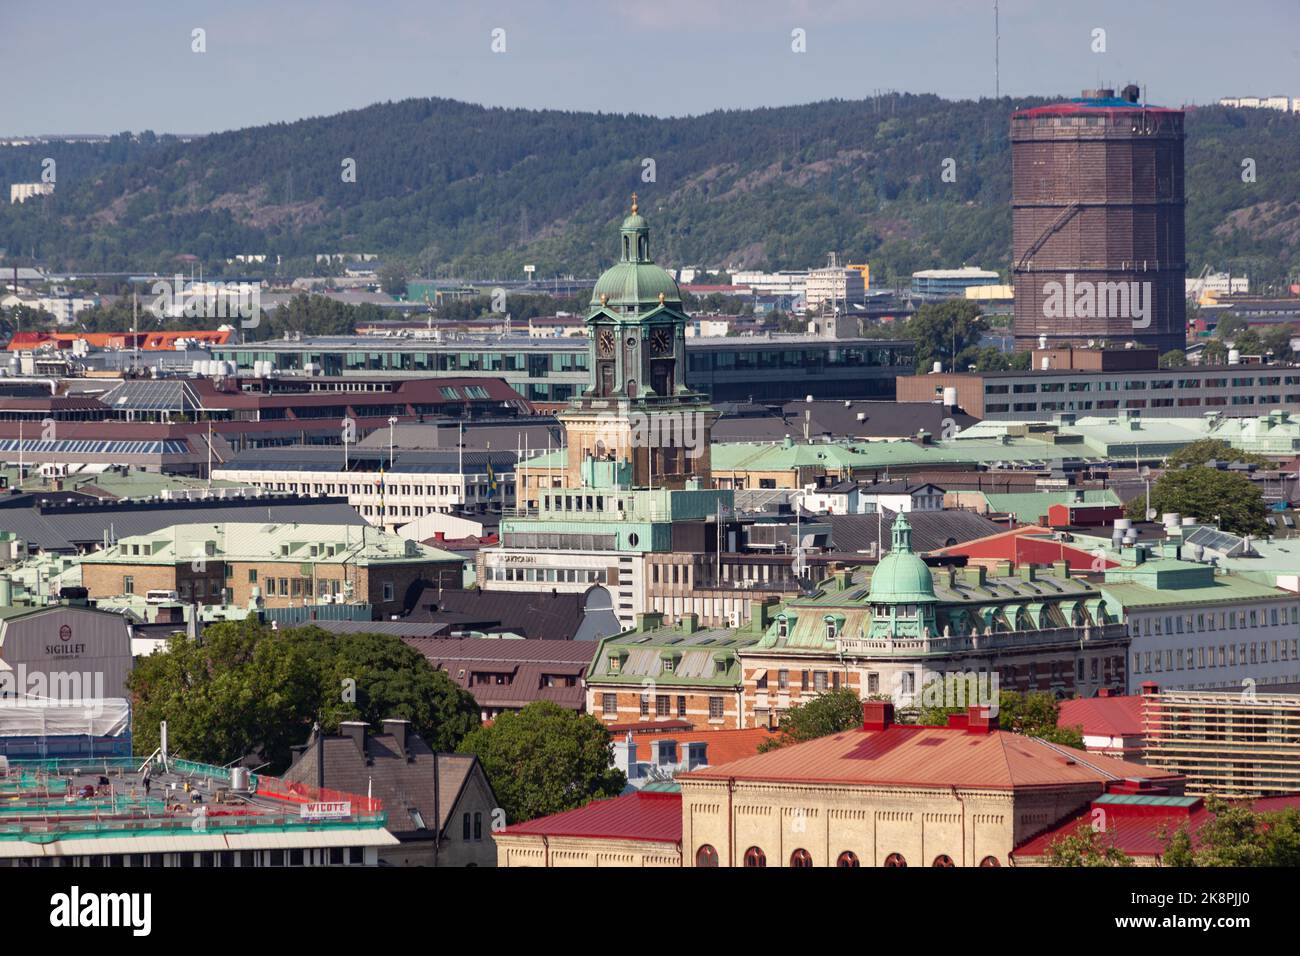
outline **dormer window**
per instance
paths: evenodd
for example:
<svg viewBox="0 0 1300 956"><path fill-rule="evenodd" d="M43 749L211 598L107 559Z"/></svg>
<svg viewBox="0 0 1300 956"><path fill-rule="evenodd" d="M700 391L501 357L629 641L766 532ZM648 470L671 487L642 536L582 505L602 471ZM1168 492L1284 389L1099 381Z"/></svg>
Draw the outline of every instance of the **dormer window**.
<svg viewBox="0 0 1300 956"><path fill-rule="evenodd" d="M674 663L672 658L664 658L662 661L662 668L664 672L672 672L673 670Z"/></svg>
<svg viewBox="0 0 1300 956"><path fill-rule="evenodd" d="M789 634L789 622L787 618L783 616L777 619L777 635L781 638L786 638Z"/></svg>
<svg viewBox="0 0 1300 956"><path fill-rule="evenodd" d="M621 660L618 655L611 655L609 658L609 669L611 673L619 673Z"/></svg>

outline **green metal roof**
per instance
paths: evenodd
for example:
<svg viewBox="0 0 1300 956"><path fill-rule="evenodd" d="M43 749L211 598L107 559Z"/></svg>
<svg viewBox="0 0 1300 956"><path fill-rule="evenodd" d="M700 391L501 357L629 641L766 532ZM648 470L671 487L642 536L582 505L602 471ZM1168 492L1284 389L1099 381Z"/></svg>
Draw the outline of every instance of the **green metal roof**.
<svg viewBox="0 0 1300 956"><path fill-rule="evenodd" d="M1093 802L1097 804L1190 807L1199 802L1201 798L1192 796L1173 796L1106 793L1095 798Z"/></svg>

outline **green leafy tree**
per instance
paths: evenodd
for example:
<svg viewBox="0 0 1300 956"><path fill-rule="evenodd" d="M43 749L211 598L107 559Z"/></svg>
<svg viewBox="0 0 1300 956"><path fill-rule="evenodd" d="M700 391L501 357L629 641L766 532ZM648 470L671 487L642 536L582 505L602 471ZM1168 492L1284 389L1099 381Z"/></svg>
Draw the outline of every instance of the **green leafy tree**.
<svg viewBox="0 0 1300 956"><path fill-rule="evenodd" d="M1186 354L1182 349L1173 349L1162 354L1159 359L1159 366L1162 368L1180 368L1188 365Z"/></svg>
<svg viewBox="0 0 1300 956"><path fill-rule="evenodd" d="M313 723L319 721L326 732L333 732L341 720L363 720L377 728L384 717L406 717L431 746L451 751L478 722L474 698L417 652L392 635L366 634L334 635L313 627L273 630L253 620L214 623L204 629L200 643L178 634L169 640L166 650L141 659L127 682L134 698L134 732L137 741L147 752L157 748L160 722L167 721L172 750L185 757L221 765L251 754L261 754L275 772L289 765L292 746L306 741Z"/></svg>
<svg viewBox="0 0 1300 956"><path fill-rule="evenodd" d="M1265 350L1259 333L1252 329L1248 328L1237 333L1232 340L1232 346L1244 355L1259 355Z"/></svg>
<svg viewBox="0 0 1300 956"><path fill-rule="evenodd" d="M1200 439L1182 447L1166 459L1166 468L1173 469L1188 466L1203 465L1210 461L1240 462L1264 466L1268 464L1268 460L1262 456L1244 451L1221 439Z"/></svg>
<svg viewBox="0 0 1300 956"><path fill-rule="evenodd" d="M1105 833L1094 829L1089 823L1083 823L1072 833L1059 837L1049 845L1046 855L1049 865L1063 867L1124 867L1133 865L1132 858L1119 849Z"/></svg>
<svg viewBox="0 0 1300 956"><path fill-rule="evenodd" d="M612 766L612 747L608 731L595 717L573 713L550 701L536 701L517 712L501 714L491 725L477 727L459 744L459 752L477 754L511 824L582 806L591 800L618 795L626 785L626 774Z"/></svg>
<svg viewBox="0 0 1300 956"><path fill-rule="evenodd" d="M435 750L452 752L466 735L480 725L478 707L472 695L455 683L445 671L432 667L420 652L389 635L362 633L333 635L317 628L299 628L290 635L316 650L322 725L332 732L342 720L361 720L377 728L385 718L400 717L411 721L412 728Z"/></svg>
<svg viewBox="0 0 1300 956"><path fill-rule="evenodd" d="M899 336L911 340L915 347L916 363L915 367L918 373L928 372L935 361L942 361L946 368L951 368L964 352L978 345L988 326L977 303L963 299L950 299L940 302L925 303L898 330Z"/></svg>
<svg viewBox="0 0 1300 956"><path fill-rule="evenodd" d="M759 751L764 752L830 735L861 726L863 719L863 707L856 691L848 688L843 688L818 695L810 700L790 708L781 718L777 736L760 742Z"/></svg>
<svg viewBox="0 0 1300 956"><path fill-rule="evenodd" d="M1206 522L1216 521L1223 530L1239 535L1267 533L1266 506L1261 493L1247 477L1238 473L1195 466L1173 470L1166 470L1151 488L1151 508L1158 514L1174 512ZM1127 515L1134 520L1145 520L1145 497L1140 495L1129 502L1126 508Z"/></svg>
<svg viewBox="0 0 1300 956"><path fill-rule="evenodd" d="M159 746L159 725L166 720L171 751L188 758L221 765L260 752L277 770L288 766L291 746L305 742L319 705L319 680L310 648L281 636L253 621L215 623L205 628L201 644L179 634L170 638L166 650L139 659L127 682L133 696L133 732L137 748L148 754Z"/></svg>
<svg viewBox="0 0 1300 956"><path fill-rule="evenodd" d="M382 266L377 274L380 287L386 294L393 296L401 296L405 295L410 274L408 267L403 262L390 262Z"/></svg>
<svg viewBox="0 0 1300 956"><path fill-rule="evenodd" d="M1246 329L1248 325L1243 317L1229 314L1223 317L1217 324L1215 328L1215 334L1221 341L1231 341L1235 335Z"/></svg>
<svg viewBox="0 0 1300 956"><path fill-rule="evenodd" d="M1013 691L1000 691L998 702L998 724L1001 729L1040 738L1052 743L1082 749L1083 743L1081 727L1062 727L1058 725L1059 703L1051 693L1039 691L1024 693ZM923 725L945 726L949 716L965 713L969 706L975 706L977 702L967 702L961 706L922 706L917 713L916 722ZM921 695L922 700L946 698L942 678L925 685Z"/></svg>
<svg viewBox="0 0 1300 956"><path fill-rule="evenodd" d="M1168 866L1223 867L1294 867L1300 864L1300 808L1291 807L1278 812L1257 812L1246 802L1227 802L1221 798L1209 797L1205 808L1215 815L1200 827L1194 847L1185 826L1164 835L1166 847L1161 860Z"/></svg>
<svg viewBox="0 0 1300 956"><path fill-rule="evenodd" d="M1207 342L1201 354L1201 364L1212 366L1226 365L1228 358L1228 349L1224 343L1218 339Z"/></svg>
<svg viewBox="0 0 1300 956"><path fill-rule="evenodd" d="M1260 337L1262 347L1267 353L1271 353L1272 360L1276 362L1292 362L1295 356L1290 343L1297 331L1294 325L1286 324L1278 327L1270 328L1263 332Z"/></svg>

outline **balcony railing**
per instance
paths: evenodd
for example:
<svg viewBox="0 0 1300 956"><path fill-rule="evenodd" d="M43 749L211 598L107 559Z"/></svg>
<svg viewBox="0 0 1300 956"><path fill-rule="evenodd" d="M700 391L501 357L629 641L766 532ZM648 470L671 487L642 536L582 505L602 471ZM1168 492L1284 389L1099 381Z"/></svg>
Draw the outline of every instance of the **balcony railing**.
<svg viewBox="0 0 1300 956"><path fill-rule="evenodd" d="M900 640L881 640L841 638L838 643L841 652L871 656L946 655L959 652L1037 647L1066 644L1086 644L1113 641L1127 638L1127 628L1121 624L1096 626L1048 628L1043 629L943 636Z"/></svg>

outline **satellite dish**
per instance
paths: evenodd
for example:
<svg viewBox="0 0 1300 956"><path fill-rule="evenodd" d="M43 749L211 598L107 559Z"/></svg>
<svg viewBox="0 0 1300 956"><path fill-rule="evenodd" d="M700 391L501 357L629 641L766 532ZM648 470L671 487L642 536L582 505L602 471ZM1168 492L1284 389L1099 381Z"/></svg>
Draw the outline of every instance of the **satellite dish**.
<svg viewBox="0 0 1300 956"><path fill-rule="evenodd" d="M1155 519L1157 515L1157 511L1154 509L1147 509L1145 513L1147 521L1151 521Z"/></svg>

